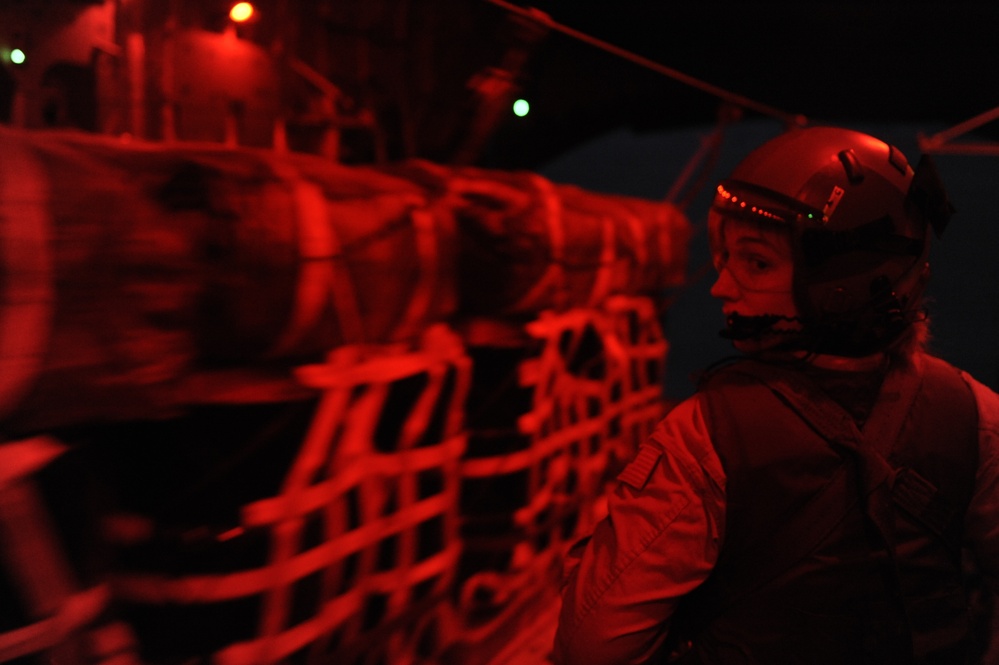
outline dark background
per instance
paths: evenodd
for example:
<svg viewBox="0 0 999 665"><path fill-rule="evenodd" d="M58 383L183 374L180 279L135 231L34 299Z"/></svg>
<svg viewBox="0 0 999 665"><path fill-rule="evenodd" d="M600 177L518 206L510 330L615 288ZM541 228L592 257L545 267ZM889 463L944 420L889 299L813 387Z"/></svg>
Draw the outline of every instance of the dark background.
<svg viewBox="0 0 999 665"><path fill-rule="evenodd" d="M813 122L932 122L952 126L999 105L999 3L973 2L770 1L742 2L715 0L676 2L645 0L582 2L578 0L521 1L516 4L543 11L551 20L649 59L701 81L791 114L802 114ZM516 168L542 163L565 148L621 125L640 133L712 122L718 115L719 98L649 70L553 29L533 51L520 81L524 96L533 103L529 117L501 125L484 160L491 165ZM487 14L503 15L507 11L485 0L478 0ZM999 139L999 126L981 132Z"/></svg>

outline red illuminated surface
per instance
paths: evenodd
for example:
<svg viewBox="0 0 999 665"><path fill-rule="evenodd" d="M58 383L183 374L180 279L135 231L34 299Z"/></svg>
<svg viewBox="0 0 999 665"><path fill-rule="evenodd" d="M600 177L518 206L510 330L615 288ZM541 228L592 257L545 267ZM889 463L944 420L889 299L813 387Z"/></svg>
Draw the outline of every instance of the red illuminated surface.
<svg viewBox="0 0 999 665"><path fill-rule="evenodd" d="M0 616L0 661L9 660L3 639L26 629L45 637L19 650L44 657L103 628L105 606L122 601L120 653L142 646L168 663L205 656L231 665L277 663L306 647L325 663L362 649L383 662L412 662L422 639L456 662L485 662L484 647L466 641L472 630L517 651L500 662L542 665L555 630L556 587L538 583L604 511L603 490L611 446L635 447L661 417L660 385L666 349L647 286L681 280L688 221L666 203L607 197L551 182L540 176L421 164L389 169L348 167L317 156L213 145L202 121L182 111L175 122L185 140L160 145L67 133L0 130L0 239L0 254L7 276L0 288L0 424L24 439L0 441L0 527L20 535L11 564L0 541L0 585L11 578L28 591L12 616ZM249 40L205 32L176 31L171 85L183 110L219 109L262 88L253 71L268 61ZM68 481L91 457L114 496L113 506L78 505L97 526L81 536L80 550L105 548L130 565L90 571L59 539L76 515L63 515L63 499L86 493ZM556 244L530 261L471 247L458 234L474 225L499 248ZM628 404L627 441L594 435ZM461 332L447 325L465 311L476 311L478 326ZM205 607L221 618L177 625L174 616L198 617ZM77 217L54 215L52 201L85 201L69 208ZM227 614L232 602L260 605L259 613ZM241 460L216 474L215 452ZM494 515L502 514L518 535L506 538ZM437 204L438 191L454 191L452 207ZM562 270L564 256L588 269ZM156 467L157 482L143 476L140 468ZM496 559L513 562L509 570L491 567ZM312 594L300 610L298 588ZM370 604L370 622L355 619ZM197 496L174 499L194 485ZM176 573L174 561L195 562ZM623 247L643 263L624 260ZM579 367L600 367L597 378ZM465 227L452 224L459 208Z"/></svg>

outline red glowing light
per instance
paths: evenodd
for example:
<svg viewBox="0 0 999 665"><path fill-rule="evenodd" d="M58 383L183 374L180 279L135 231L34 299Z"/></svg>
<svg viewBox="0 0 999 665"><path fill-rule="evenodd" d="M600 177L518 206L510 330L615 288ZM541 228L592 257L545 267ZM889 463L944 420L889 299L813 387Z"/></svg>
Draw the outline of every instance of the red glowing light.
<svg viewBox="0 0 999 665"><path fill-rule="evenodd" d="M255 10L252 4L248 2L239 2L230 8L229 16L232 21L239 23L249 20L253 15Z"/></svg>

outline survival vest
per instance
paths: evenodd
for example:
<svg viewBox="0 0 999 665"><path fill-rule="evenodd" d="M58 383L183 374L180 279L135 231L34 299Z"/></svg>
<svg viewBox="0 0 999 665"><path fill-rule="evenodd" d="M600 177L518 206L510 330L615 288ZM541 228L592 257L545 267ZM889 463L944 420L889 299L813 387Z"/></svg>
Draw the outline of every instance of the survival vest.
<svg viewBox="0 0 999 665"><path fill-rule="evenodd" d="M724 543L714 573L686 602L676 617L675 631L690 638L683 663L837 663L964 663L969 629L961 560L962 527L977 468L977 411L974 396L955 368L930 356L918 356L911 368L890 371L863 428L801 372L748 359L715 372L702 387L712 440L727 475L727 511Z"/></svg>

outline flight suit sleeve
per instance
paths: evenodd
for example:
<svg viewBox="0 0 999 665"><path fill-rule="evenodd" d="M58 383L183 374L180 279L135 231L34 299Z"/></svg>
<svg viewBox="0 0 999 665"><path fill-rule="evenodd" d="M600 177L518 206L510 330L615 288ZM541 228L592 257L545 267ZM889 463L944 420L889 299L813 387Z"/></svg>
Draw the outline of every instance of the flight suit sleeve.
<svg viewBox="0 0 999 665"><path fill-rule="evenodd" d="M975 488L966 518L965 531L969 546L988 586L994 594L999 594L999 395L965 374L965 378L974 392L979 414L979 456Z"/></svg>
<svg viewBox="0 0 999 665"><path fill-rule="evenodd" d="M608 516L595 527L592 537L571 550L553 656L556 665L642 664L657 654L666 636L670 619L680 599L707 579L717 559L724 525L724 474L710 441L701 400L696 396L676 407L661 423L618 478L618 486L608 498Z"/></svg>

